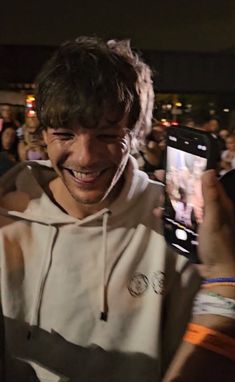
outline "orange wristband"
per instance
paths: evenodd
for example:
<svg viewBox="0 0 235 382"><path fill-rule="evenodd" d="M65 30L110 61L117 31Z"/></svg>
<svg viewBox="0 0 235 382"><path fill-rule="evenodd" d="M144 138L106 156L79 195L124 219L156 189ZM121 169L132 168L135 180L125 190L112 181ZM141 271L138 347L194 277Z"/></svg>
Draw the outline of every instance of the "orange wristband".
<svg viewBox="0 0 235 382"><path fill-rule="evenodd" d="M189 323L187 330L183 338L184 341L201 347L219 354L235 362L235 339L229 336L215 330L208 328L204 326L192 323Z"/></svg>

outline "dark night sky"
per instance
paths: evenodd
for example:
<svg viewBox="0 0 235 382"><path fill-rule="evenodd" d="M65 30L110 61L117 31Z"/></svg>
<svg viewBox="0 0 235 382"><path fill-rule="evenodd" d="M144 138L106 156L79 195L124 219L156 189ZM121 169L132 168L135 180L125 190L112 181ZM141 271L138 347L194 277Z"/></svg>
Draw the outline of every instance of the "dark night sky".
<svg viewBox="0 0 235 382"><path fill-rule="evenodd" d="M228 0L160 0L151 1L147 0L126 1L102 0L97 1L81 0L64 0L62 4L54 0L23 0L5 1L5 4L1 4L0 38L0 45L10 44L35 45L56 45L66 40L82 34L94 34L107 38L130 38L136 47L146 49L215 52L235 49L235 0Z"/></svg>

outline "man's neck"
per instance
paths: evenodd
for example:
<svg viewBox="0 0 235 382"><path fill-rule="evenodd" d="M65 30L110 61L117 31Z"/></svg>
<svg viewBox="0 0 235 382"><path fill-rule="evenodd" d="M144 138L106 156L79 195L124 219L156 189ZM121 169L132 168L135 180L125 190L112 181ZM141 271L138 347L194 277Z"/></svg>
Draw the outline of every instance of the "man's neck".
<svg viewBox="0 0 235 382"><path fill-rule="evenodd" d="M78 219L83 219L86 217L96 213L105 208L108 208L112 202L116 199L120 192L122 188L123 183L123 179L120 179L118 183L111 192L109 196L105 200L95 204L86 204L75 200L70 193L62 181L60 177L57 177L50 182L48 190L49 192L49 196L54 203L64 212Z"/></svg>

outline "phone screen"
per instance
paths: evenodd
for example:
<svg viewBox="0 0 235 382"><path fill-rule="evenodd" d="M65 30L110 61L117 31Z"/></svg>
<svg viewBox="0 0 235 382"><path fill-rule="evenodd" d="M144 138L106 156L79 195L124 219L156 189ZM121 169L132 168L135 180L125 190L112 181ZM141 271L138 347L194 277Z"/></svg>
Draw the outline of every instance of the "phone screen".
<svg viewBox="0 0 235 382"><path fill-rule="evenodd" d="M164 233L168 243L181 253L189 257L193 262L197 262L196 250L198 243L198 236L197 232L198 226L203 221L203 200L201 178L208 165L208 155L209 145L206 138L201 133L180 129L175 130L170 130L167 143L165 191Z"/></svg>
<svg viewBox="0 0 235 382"><path fill-rule="evenodd" d="M167 151L166 190L175 213L175 221L182 224L186 227L195 229L198 224L202 222L203 214L203 200L201 184L201 176L207 165L207 159L203 157L168 146Z"/></svg>

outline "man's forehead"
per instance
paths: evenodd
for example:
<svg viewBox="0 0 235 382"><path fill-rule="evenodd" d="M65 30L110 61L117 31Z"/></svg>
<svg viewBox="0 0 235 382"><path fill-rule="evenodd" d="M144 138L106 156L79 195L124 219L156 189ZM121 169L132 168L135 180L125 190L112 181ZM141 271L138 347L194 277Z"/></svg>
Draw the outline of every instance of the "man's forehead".
<svg viewBox="0 0 235 382"><path fill-rule="evenodd" d="M108 123L113 124L127 120L129 116L129 112L125 110L125 106L122 104L111 104L113 103L104 105L100 120L101 123Z"/></svg>
<svg viewBox="0 0 235 382"><path fill-rule="evenodd" d="M116 128L127 127L128 123L129 115L129 113L121 113L123 114L110 112L105 112L101 117L101 118L93 123L86 125L85 121L83 121L83 118L78 118L71 123L66 127L70 128L86 128L93 129L112 128Z"/></svg>

